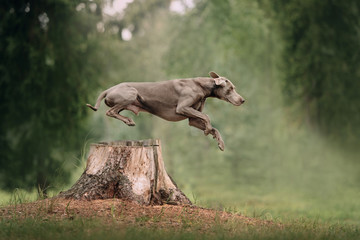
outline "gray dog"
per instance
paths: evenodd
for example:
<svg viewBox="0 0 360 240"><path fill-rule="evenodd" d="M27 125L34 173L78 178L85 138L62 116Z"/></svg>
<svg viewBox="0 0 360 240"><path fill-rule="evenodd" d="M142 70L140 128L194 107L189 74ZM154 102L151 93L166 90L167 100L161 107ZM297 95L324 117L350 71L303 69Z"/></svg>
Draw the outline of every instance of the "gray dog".
<svg viewBox="0 0 360 240"><path fill-rule="evenodd" d="M130 118L118 114L123 110L129 110L133 112L137 115L141 111L150 113L169 121L180 121L185 119L189 119L189 125L203 130L205 135L211 134L218 142L219 148L223 151L225 146L219 131L211 125L209 117L202 112L207 97L214 97L231 103L238 106L245 102L244 98L239 95L235 90L235 86L227 79L218 75L214 72L210 72L210 77L203 77L173 80L158 82L127 82L121 83L110 88L101 93L98 98L95 107L88 104L86 105L95 111L99 108L101 102L105 97L105 104L111 108L106 113L107 116L113 117L122 121L129 126L135 126L134 121Z"/></svg>

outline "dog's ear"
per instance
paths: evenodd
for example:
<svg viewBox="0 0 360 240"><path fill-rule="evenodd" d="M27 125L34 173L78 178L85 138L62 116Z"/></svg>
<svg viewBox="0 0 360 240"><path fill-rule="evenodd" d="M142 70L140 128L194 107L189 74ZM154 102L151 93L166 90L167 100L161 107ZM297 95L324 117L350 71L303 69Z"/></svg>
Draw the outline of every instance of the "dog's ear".
<svg viewBox="0 0 360 240"><path fill-rule="evenodd" d="M226 84L226 80L222 78L218 77L220 78L214 78L215 84L215 85L224 87Z"/></svg>
<svg viewBox="0 0 360 240"><path fill-rule="evenodd" d="M209 73L210 76L215 79L220 77L218 74L212 71Z"/></svg>

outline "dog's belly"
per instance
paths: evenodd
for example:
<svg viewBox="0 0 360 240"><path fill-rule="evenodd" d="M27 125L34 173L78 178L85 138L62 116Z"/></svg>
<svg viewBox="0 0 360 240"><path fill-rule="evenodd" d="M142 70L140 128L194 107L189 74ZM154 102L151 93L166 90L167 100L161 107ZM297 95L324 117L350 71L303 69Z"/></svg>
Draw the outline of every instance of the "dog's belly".
<svg viewBox="0 0 360 240"><path fill-rule="evenodd" d="M177 114L174 109L174 111L171 111L159 113L152 113L155 115L168 121L174 121L172 122L180 121L188 118L182 115Z"/></svg>
<svg viewBox="0 0 360 240"><path fill-rule="evenodd" d="M180 121L186 119L187 117L180 115L176 113L176 106L169 105L165 103L161 103L159 102L155 103L151 102L153 103L146 102L146 104L137 102L135 105L137 111L133 111L133 109L129 109L127 110L131 110L137 114L139 112L147 112L149 113L157 116L168 121Z"/></svg>
<svg viewBox="0 0 360 240"><path fill-rule="evenodd" d="M175 108L162 108L161 112L156 109L146 109L146 111L150 113L168 121L180 121L185 119L188 118L182 115L177 114Z"/></svg>

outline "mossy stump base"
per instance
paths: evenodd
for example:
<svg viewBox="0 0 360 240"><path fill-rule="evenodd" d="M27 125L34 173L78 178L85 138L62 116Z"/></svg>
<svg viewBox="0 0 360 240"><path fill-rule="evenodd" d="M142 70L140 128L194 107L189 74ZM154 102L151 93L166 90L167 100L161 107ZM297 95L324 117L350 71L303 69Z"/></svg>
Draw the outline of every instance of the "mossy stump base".
<svg viewBox="0 0 360 240"><path fill-rule="evenodd" d="M86 168L84 172L75 184L68 190L59 194L58 197L70 199L84 199L88 200L117 198L135 201L140 204L147 205L175 204L176 205L191 205L191 201L186 197L167 173L163 161L161 150L160 140L149 139L151 140L131 141L103 142L95 144L91 144Z"/></svg>

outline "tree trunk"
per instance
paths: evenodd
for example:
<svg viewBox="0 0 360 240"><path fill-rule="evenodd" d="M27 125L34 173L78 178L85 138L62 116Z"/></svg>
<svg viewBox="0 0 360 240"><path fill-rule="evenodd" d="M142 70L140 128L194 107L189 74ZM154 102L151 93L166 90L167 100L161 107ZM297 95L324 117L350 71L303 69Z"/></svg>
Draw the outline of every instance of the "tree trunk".
<svg viewBox="0 0 360 240"><path fill-rule="evenodd" d="M118 198L136 201L141 204L147 205L152 204L191 204L190 200L178 189L176 184L167 173L165 169L161 151L160 140L155 140L154 139L139 141L128 141L106 142L91 145L86 168L84 172L76 183L68 190L59 194L58 197L90 200L97 199Z"/></svg>

